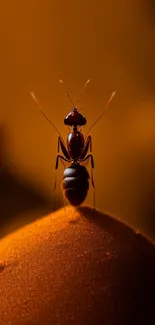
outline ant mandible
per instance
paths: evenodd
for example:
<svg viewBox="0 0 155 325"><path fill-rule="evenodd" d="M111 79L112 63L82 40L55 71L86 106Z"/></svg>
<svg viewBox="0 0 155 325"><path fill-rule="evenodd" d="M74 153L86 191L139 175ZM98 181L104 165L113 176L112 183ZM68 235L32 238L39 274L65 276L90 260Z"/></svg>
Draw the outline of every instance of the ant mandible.
<svg viewBox="0 0 155 325"><path fill-rule="evenodd" d="M105 108L100 115L95 121L90 128L85 137L81 132L81 127L87 123L86 119L80 112L77 108L79 101L82 96L87 85L90 82L90 78L85 84L80 96L75 106L68 92L65 87L66 93L71 102L73 107L69 114L65 118L63 123L69 127L72 127L72 132L69 128L69 133L67 137L67 147L60 133L55 125L51 122L42 109L35 95L31 91L31 95L37 106L41 112L48 121L55 129L58 134L58 154L56 160L55 170L57 170L59 165L59 159L65 167L63 160L71 164L64 170L64 174L62 183L62 187L65 196L69 203L74 206L79 206L85 201L89 187L89 181L90 177L88 172L85 166L81 165L81 163L87 161L89 158L91 161L91 180L93 188L94 206L95 211L95 187L93 177L94 161L92 153L92 140L90 134L89 134L94 125L95 125L105 112L112 100L116 92L113 92L108 101ZM56 186L56 177L55 179L54 188L54 193ZM60 152L60 147L63 155L59 154ZM90 154L88 154L88 150L90 150ZM62 83L63 84L62 80L58 80Z"/></svg>

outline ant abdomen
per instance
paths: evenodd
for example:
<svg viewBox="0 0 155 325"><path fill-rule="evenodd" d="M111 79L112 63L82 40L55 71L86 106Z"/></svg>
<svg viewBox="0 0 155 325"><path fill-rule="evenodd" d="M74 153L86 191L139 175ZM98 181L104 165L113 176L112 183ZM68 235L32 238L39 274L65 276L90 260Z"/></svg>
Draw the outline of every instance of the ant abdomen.
<svg viewBox="0 0 155 325"><path fill-rule="evenodd" d="M89 175L87 170L86 167L79 164L71 164L73 165L67 167L64 172L64 175L62 185L66 199L70 202L71 205L76 206L81 205L84 201L87 195L87 194L89 187Z"/></svg>

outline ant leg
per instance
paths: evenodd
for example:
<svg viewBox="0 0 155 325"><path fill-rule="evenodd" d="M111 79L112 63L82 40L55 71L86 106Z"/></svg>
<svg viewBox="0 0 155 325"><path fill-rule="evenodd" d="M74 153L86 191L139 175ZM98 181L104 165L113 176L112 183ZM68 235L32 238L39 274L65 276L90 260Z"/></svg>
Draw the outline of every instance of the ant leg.
<svg viewBox="0 0 155 325"><path fill-rule="evenodd" d="M92 152L92 140L90 135L89 135L86 140L83 151L81 155L79 160L84 159L85 159L86 156L88 152L89 147L90 148L90 152Z"/></svg>
<svg viewBox="0 0 155 325"><path fill-rule="evenodd" d="M66 159L70 161L70 156L67 150L63 141L59 135L58 140L58 154L60 150L60 146L62 151L62 152Z"/></svg>
<svg viewBox="0 0 155 325"><path fill-rule="evenodd" d="M93 156L94 155L90 154L89 155L84 158L85 159L81 159L78 161L82 161L80 162L88 160L90 157L91 161L91 179L93 190L93 201L94 205L93 203L94 207L94 211L96 210L95 205L96 207L95 191L94 177L93 176L94 162Z"/></svg>
<svg viewBox="0 0 155 325"><path fill-rule="evenodd" d="M62 159L63 161L70 162L71 161L70 157L69 159L64 158L62 155L57 155L56 162L55 169L58 169L59 161L59 159Z"/></svg>
<svg viewBox="0 0 155 325"><path fill-rule="evenodd" d="M69 159L62 157L64 156L58 155L56 159L56 164L55 168L56 174L57 176L57 172L59 164L59 158L65 169L65 166L63 162L64 161L70 162L71 160L69 155L64 145L63 149L65 149L69 157ZM64 193L62 193L62 198L65 214L66 218L69 220L70 220L67 215L67 213L65 205L65 200ZM58 153L60 149L60 145L61 145L61 149L62 149L63 143L61 142L61 138L58 138ZM53 196L53 201L55 201L55 193ZM55 191L56 183L55 181L54 187L55 185L54 189Z"/></svg>
<svg viewBox="0 0 155 325"><path fill-rule="evenodd" d="M57 155L56 159L55 172L55 178L53 190L53 206L52 211L54 211L55 205L55 193L57 178L57 172L59 164L59 159L60 159L64 167L65 167L63 160L65 161L69 161L67 162L71 161L67 159L60 155ZM59 147L59 144L58 145ZM58 149L59 151L59 148Z"/></svg>
<svg viewBox="0 0 155 325"><path fill-rule="evenodd" d="M91 160L91 167L94 168L94 161L93 156L94 155L90 154L88 155L83 159L80 158L79 161L82 162L83 162L90 158Z"/></svg>
<svg viewBox="0 0 155 325"><path fill-rule="evenodd" d="M91 177L93 189L93 199L94 207L94 211L96 211L96 202L95 191L95 187L93 173L93 169L91 169Z"/></svg>
<svg viewBox="0 0 155 325"><path fill-rule="evenodd" d="M58 167L57 170L55 167L55 177L53 191L53 206L52 211L54 211L55 207L55 193L57 178L57 171ZM64 142L63 141L59 135L58 140L58 154L60 151L60 142ZM65 166L62 160L61 161L65 169Z"/></svg>
<svg viewBox="0 0 155 325"><path fill-rule="evenodd" d="M56 159L56 165L55 169L57 173L59 161L59 158L62 163L65 169L65 166L63 162L63 160L66 161L70 162L71 159L67 159L60 155L58 155ZM65 206L65 202L64 193L62 193L62 198L65 214L65 215L68 220L70 220L67 215L66 207ZM60 145L64 145L60 142L61 140L62 139L58 139L58 151L59 153Z"/></svg>
<svg viewBox="0 0 155 325"><path fill-rule="evenodd" d="M66 218L70 221L70 220L67 215L66 207L65 206L65 197L63 191L62 193L62 197L64 209L65 214Z"/></svg>
<svg viewBox="0 0 155 325"><path fill-rule="evenodd" d="M55 177L53 191L53 201L52 212L54 212L55 208L55 193L57 178L57 170L55 170Z"/></svg>

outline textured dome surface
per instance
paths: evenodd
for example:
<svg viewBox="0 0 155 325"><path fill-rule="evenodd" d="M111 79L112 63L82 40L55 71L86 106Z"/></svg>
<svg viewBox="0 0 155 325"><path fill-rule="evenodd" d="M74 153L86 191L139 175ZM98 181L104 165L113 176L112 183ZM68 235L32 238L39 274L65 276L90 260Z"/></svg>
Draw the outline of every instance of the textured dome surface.
<svg viewBox="0 0 155 325"><path fill-rule="evenodd" d="M149 241L137 232L115 219L99 212L93 212L90 208L85 207L78 209L66 208L69 220L65 217L64 208L20 229L14 233L0 240L0 324L30 324L79 325L102 324L106 325L149 324L155 323L154 301L155 283L155 245Z"/></svg>

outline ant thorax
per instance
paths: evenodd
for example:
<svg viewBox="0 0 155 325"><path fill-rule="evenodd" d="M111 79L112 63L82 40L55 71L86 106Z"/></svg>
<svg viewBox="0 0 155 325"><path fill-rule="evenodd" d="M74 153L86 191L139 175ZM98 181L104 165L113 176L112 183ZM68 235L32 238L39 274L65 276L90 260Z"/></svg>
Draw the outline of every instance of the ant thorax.
<svg viewBox="0 0 155 325"><path fill-rule="evenodd" d="M79 159L84 148L84 135L80 132L78 131L76 126L74 126L73 131L68 134L67 141L67 146L68 152L70 156L73 160L75 160Z"/></svg>

